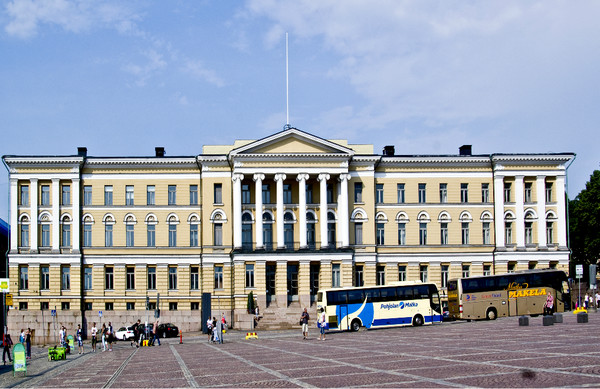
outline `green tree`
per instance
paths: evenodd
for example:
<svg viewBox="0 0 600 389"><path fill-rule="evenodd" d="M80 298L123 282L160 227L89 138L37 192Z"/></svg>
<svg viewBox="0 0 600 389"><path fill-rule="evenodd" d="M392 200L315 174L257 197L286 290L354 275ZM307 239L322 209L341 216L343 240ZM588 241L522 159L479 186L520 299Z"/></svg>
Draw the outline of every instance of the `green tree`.
<svg viewBox="0 0 600 389"><path fill-rule="evenodd" d="M572 253L571 263L587 265L596 263L600 258L600 170L595 170L586 184L586 188L579 193L575 199L569 202L569 224L570 242ZM584 278L588 278L587 266L584 266Z"/></svg>

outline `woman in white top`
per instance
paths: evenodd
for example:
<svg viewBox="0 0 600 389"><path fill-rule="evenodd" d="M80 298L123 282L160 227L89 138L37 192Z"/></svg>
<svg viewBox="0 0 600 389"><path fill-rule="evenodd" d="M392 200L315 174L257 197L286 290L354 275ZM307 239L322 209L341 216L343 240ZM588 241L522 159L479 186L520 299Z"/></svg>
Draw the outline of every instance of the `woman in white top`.
<svg viewBox="0 0 600 389"><path fill-rule="evenodd" d="M323 308L322 308L319 315L318 322L320 333L319 340L325 340L325 327L326 323L325 312Z"/></svg>

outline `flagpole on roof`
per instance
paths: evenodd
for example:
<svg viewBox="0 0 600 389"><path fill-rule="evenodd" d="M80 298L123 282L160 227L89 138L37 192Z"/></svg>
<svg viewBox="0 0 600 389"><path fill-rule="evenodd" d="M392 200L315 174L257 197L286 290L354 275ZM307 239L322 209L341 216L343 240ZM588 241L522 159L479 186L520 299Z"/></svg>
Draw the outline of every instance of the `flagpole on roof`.
<svg viewBox="0 0 600 389"><path fill-rule="evenodd" d="M288 34L286 31L286 124L284 127L285 131L286 130L291 128L290 124L289 115L289 76L288 55Z"/></svg>

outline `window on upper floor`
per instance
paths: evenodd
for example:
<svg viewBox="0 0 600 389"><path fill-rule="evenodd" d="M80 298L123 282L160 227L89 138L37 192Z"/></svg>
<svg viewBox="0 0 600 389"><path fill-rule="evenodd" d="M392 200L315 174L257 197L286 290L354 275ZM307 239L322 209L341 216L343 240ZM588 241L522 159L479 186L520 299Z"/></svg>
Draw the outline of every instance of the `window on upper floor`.
<svg viewBox="0 0 600 389"><path fill-rule="evenodd" d="M448 245L448 223L443 222L445 223L440 223L440 227L441 245Z"/></svg>
<svg viewBox="0 0 600 389"><path fill-rule="evenodd" d="M147 185L147 205L155 205L155 185Z"/></svg>
<svg viewBox="0 0 600 389"><path fill-rule="evenodd" d="M308 204L312 204L313 202L313 188L312 184L306 184L306 203Z"/></svg>
<svg viewBox="0 0 600 389"><path fill-rule="evenodd" d="M214 200L214 204L221 204L223 203L222 192L222 184L220 183L215 183L213 187Z"/></svg>
<svg viewBox="0 0 600 389"><path fill-rule="evenodd" d="M263 184L262 187L262 200L263 204L269 204L271 203L270 188L269 184Z"/></svg>
<svg viewBox="0 0 600 389"><path fill-rule="evenodd" d="M439 186L440 203L447 203L447 184L445 183L440 183Z"/></svg>
<svg viewBox="0 0 600 389"><path fill-rule="evenodd" d="M362 194L363 186L362 182L355 182L354 185L354 202L357 203L361 203L363 202L363 198Z"/></svg>
<svg viewBox="0 0 600 389"><path fill-rule="evenodd" d="M242 204L250 204L251 202L251 197L250 186L247 184L243 184L241 185L242 197Z"/></svg>
<svg viewBox="0 0 600 389"><path fill-rule="evenodd" d="M45 265L40 267L40 289L43 290L49 290L50 288L50 280L49 276L50 274L50 270L49 266Z"/></svg>
<svg viewBox="0 0 600 389"><path fill-rule="evenodd" d="M447 288L447 286L449 275L449 265L441 265L441 287L443 288Z"/></svg>
<svg viewBox="0 0 600 389"><path fill-rule="evenodd" d="M64 290L70 290L70 267L68 266L62 266L61 269L61 289Z"/></svg>
<svg viewBox="0 0 600 389"><path fill-rule="evenodd" d="M134 204L134 186L132 185L127 185L126 188L126 205L131 206L135 205Z"/></svg>
<svg viewBox="0 0 600 389"><path fill-rule="evenodd" d="M171 265L168 269L168 277L169 275L168 282L168 286L169 290L176 290L178 285L177 284L177 267Z"/></svg>
<svg viewBox="0 0 600 389"><path fill-rule="evenodd" d="M401 204L405 203L405 185L404 183L400 183L398 184L397 185L397 203Z"/></svg>
<svg viewBox="0 0 600 389"><path fill-rule="evenodd" d="M482 201L483 203L487 203L490 201L489 192L489 184L487 183L482 183L481 185Z"/></svg>
<svg viewBox="0 0 600 389"><path fill-rule="evenodd" d="M511 187L512 187L511 183L507 182L508 183L504 183L504 202L507 203L511 202Z"/></svg>
<svg viewBox="0 0 600 389"><path fill-rule="evenodd" d="M129 290L134 290L135 288L135 267L133 266L127 266L126 269L126 289Z"/></svg>
<svg viewBox="0 0 600 389"><path fill-rule="evenodd" d="M191 266L190 269L190 290L199 290L199 267L197 266Z"/></svg>
<svg viewBox="0 0 600 389"><path fill-rule="evenodd" d="M20 188L20 205L24 206L28 206L29 204L29 186L27 185L21 185Z"/></svg>
<svg viewBox="0 0 600 389"><path fill-rule="evenodd" d="M469 243L469 223L467 222L462 222L461 225L461 230L462 244L464 245L468 245Z"/></svg>
<svg viewBox="0 0 600 389"><path fill-rule="evenodd" d="M379 204L383 204L384 202L384 185L382 184L376 184L376 203Z"/></svg>
<svg viewBox="0 0 600 389"><path fill-rule="evenodd" d="M545 185L545 199L546 203L550 203L553 202L553 198L552 194L553 190L553 183L551 182L546 182Z"/></svg>
<svg viewBox="0 0 600 389"><path fill-rule="evenodd" d="M63 185L62 187L61 200L61 205L66 206L72 205L71 204L71 186L69 185Z"/></svg>
<svg viewBox="0 0 600 389"><path fill-rule="evenodd" d="M283 187L283 203L286 204L292 204L292 189L290 184L284 184Z"/></svg>
<svg viewBox="0 0 600 389"><path fill-rule="evenodd" d="M468 195L468 183L461 183L461 203L467 203L469 202Z"/></svg>
<svg viewBox="0 0 600 389"><path fill-rule="evenodd" d="M426 184L424 183L419 183L418 186L418 202L421 203L426 203Z"/></svg>
<svg viewBox="0 0 600 389"><path fill-rule="evenodd" d="M532 183L530 182L525 182L524 185L524 202L527 203L531 203L532 201Z"/></svg>
<svg viewBox="0 0 600 389"><path fill-rule="evenodd" d="M105 185L104 188L104 205L107 206L113 205L113 186L111 185Z"/></svg>
<svg viewBox="0 0 600 389"><path fill-rule="evenodd" d="M214 268L214 289L223 289L223 265L215 265Z"/></svg>
<svg viewBox="0 0 600 389"><path fill-rule="evenodd" d="M176 200L176 185L168 185L168 205L176 205L177 201Z"/></svg>
<svg viewBox="0 0 600 389"><path fill-rule="evenodd" d="M41 188L41 206L49 206L50 204L50 186L48 185L42 185Z"/></svg>
<svg viewBox="0 0 600 389"><path fill-rule="evenodd" d="M398 271L399 281L406 281L407 279L407 266L405 265L399 265L398 267Z"/></svg>
<svg viewBox="0 0 600 389"><path fill-rule="evenodd" d="M326 199L327 203L334 203L334 188L333 184L329 183L326 186Z"/></svg>
<svg viewBox="0 0 600 389"><path fill-rule="evenodd" d="M83 187L83 199L84 205L92 205L92 186L88 185L87 185Z"/></svg>
<svg viewBox="0 0 600 389"><path fill-rule="evenodd" d="M190 205L198 205L198 185L190 185L189 188L190 201Z"/></svg>

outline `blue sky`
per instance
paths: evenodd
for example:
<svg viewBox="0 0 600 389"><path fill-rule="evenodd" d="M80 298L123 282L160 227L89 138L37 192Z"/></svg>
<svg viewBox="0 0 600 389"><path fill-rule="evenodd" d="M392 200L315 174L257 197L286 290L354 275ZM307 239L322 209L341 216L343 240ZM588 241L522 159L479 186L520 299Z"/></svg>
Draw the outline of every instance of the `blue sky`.
<svg viewBox="0 0 600 389"><path fill-rule="evenodd" d="M167 155L197 155L205 144L230 144L236 139L258 139L281 130L286 122L285 65L285 32L289 33L290 125L328 139L348 139L350 143L371 143L379 153L384 145L393 144L398 154L456 154L461 144L473 144L473 153L516 153L575 152L578 157L569 170L569 195L574 198L599 164L600 38L600 1L358 1L304 0L193 1L16 0L0 2L0 155L74 155L78 146L87 146L89 156L153 155L155 146L165 146ZM0 173L0 218L7 219L7 173Z"/></svg>

